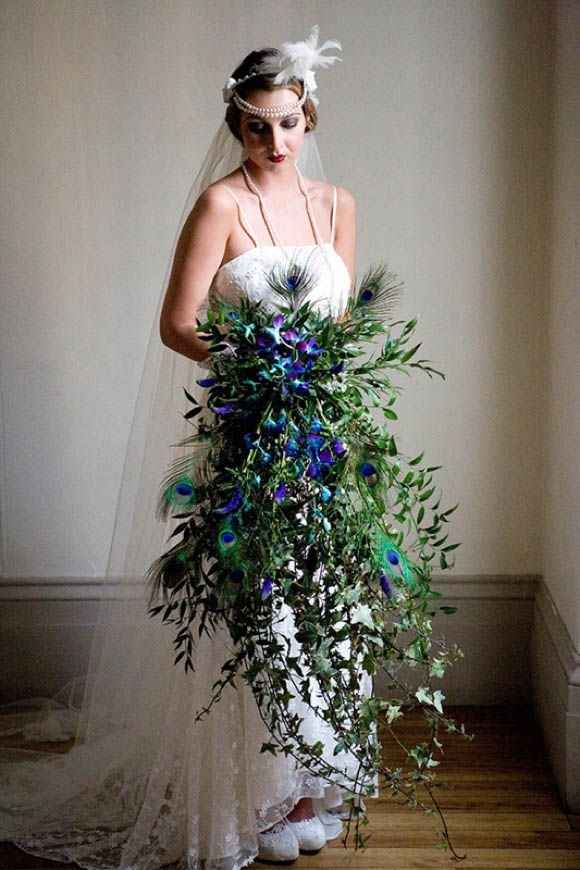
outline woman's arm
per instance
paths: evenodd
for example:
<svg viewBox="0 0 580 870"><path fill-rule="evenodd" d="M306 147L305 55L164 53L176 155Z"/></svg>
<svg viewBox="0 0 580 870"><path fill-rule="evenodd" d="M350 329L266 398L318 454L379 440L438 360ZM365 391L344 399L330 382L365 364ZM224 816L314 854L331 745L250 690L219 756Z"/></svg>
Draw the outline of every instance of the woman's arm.
<svg viewBox="0 0 580 870"><path fill-rule="evenodd" d="M197 312L207 297L212 280L222 261L226 245L235 217L235 204L231 196L218 186L210 186L198 198L184 225L177 245L168 286L165 295L159 322L160 336L163 344L191 359L200 361L208 357L207 344L196 336L195 320Z"/></svg>
<svg viewBox="0 0 580 870"><path fill-rule="evenodd" d="M335 242L334 247L345 263L353 283L356 270L356 201L351 192L345 188L337 186L337 209L335 231ZM341 321L345 315L336 318Z"/></svg>

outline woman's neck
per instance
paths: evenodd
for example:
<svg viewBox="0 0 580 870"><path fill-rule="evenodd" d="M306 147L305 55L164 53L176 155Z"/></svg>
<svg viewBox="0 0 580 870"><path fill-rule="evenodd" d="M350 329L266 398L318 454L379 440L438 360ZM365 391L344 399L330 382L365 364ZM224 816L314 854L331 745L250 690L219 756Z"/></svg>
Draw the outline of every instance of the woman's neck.
<svg viewBox="0 0 580 870"><path fill-rule="evenodd" d="M252 180L264 195L271 195L293 193L299 189L298 178L298 170L294 162L290 161L285 161L283 165L275 171L270 172L263 169L247 158L243 163Z"/></svg>

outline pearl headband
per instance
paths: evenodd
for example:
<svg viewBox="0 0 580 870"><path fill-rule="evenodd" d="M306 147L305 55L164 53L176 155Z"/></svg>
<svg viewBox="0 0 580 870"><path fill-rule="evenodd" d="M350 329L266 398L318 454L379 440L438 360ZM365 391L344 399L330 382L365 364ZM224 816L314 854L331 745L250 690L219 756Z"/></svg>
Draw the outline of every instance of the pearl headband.
<svg viewBox="0 0 580 870"><path fill-rule="evenodd" d="M318 48L319 27L315 24L307 40L294 43L284 43L279 47L280 55L268 55L247 75L239 79L229 77L222 90L223 102L228 103L233 102L243 111L261 117L282 117L300 109L308 95L316 107L320 103L313 93L317 88L314 71L315 67L326 67L342 59L337 56L325 56L321 53L328 48L337 48L342 51L341 44L335 40L327 40ZM273 84L284 85L294 78L303 81L304 88L302 96L294 102L272 107L258 107L241 98L236 92L236 88L243 82L260 75L274 75Z"/></svg>

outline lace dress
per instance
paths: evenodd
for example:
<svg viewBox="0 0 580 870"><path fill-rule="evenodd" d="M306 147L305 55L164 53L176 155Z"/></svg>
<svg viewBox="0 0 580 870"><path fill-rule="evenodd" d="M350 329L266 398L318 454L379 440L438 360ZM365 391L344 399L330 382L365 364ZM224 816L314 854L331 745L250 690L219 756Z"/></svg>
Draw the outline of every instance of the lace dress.
<svg viewBox="0 0 580 870"><path fill-rule="evenodd" d="M356 776L359 762L348 752L332 755L337 741L330 727L299 698L288 705L304 719L302 734L309 741L321 740L324 746L323 758L344 771L332 785L301 768L292 757L258 752L269 736L249 686L243 681L226 688L220 702L199 722L193 723L194 715L211 696L211 685L220 677L220 666L233 651L227 630L199 638L195 652L195 673L173 665L172 633L168 626L144 616L141 630L150 633L151 659L133 679L153 681L153 669L164 661L162 708L159 712L151 695L150 708L136 711L133 727L108 731L99 742L76 745L67 753L13 759L0 768L0 840L9 840L28 853L94 870L156 870L168 864L176 870L239 870L251 863L258 853L257 834L283 818L303 796L321 797L328 808L341 803L345 793L340 786ZM334 247L336 192L334 188L330 241L322 242L314 217L308 209L316 244L280 246L263 210L274 246L260 246L237 199L240 221L254 246L223 265L214 276L208 299L217 291L233 301L245 294L268 305L267 271L287 258L306 263L318 276L311 295L321 307L338 315L346 304L351 282L346 266ZM293 655L300 651L293 637L294 625L291 611L281 612L277 630L291 639ZM372 693L372 679L361 670L361 691L366 698ZM148 722L162 725L154 736Z"/></svg>

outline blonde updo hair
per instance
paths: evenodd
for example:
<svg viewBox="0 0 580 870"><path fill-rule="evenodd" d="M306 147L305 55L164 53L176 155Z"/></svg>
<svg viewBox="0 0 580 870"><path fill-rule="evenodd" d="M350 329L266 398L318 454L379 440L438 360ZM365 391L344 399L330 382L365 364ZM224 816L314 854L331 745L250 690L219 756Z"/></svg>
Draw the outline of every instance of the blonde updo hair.
<svg viewBox="0 0 580 870"><path fill-rule="evenodd" d="M267 75L256 75L236 87L236 91L242 98L246 98L249 93L256 90L274 91L282 87L292 90L299 98L303 95L304 85L300 79L291 79L286 85L275 85L273 82L274 74ZM250 74L265 57L280 54L279 50L275 48L267 48L251 52L233 72L231 76L237 80ZM232 100L226 109L225 120L231 132L238 141L243 144L241 133L241 124L242 112ZM306 131L315 130L318 119L316 107L308 96L301 107L306 120Z"/></svg>

